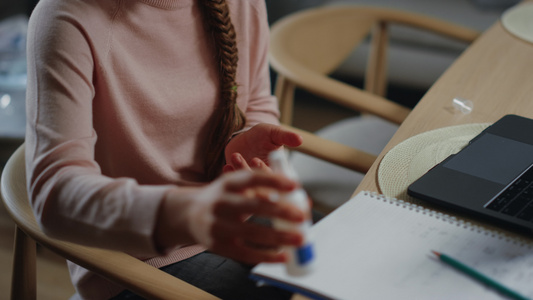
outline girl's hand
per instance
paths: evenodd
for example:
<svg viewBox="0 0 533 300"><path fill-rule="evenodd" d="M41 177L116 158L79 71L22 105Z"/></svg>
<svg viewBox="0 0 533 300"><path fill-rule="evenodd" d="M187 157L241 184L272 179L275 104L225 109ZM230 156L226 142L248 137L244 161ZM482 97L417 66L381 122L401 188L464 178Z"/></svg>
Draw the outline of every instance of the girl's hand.
<svg viewBox="0 0 533 300"><path fill-rule="evenodd" d="M218 179L207 186L202 188L194 188L184 192L177 189L169 194L163 203L160 213L160 220L156 229L156 241L162 248L168 248L176 245L194 242L204 245L212 252L249 264L256 264L262 262L283 262L287 259L286 254L278 251L280 247L286 245L299 246L303 241L302 234L294 232L284 232L268 227L246 221L249 216L253 215L270 218L278 218L294 222L301 222L305 219L303 213L296 207L290 205L269 201L270 192L287 192L296 188L296 183L284 177L270 173L260 172L239 171L223 175ZM250 245L260 245L260 247Z"/></svg>
<svg viewBox="0 0 533 300"><path fill-rule="evenodd" d="M258 124L250 129L234 137L227 145L225 151L225 156L227 164L224 168L225 172L244 169L257 168L265 170L268 169L268 154L272 151L284 146L294 147L299 146L302 142L302 138L297 134L286 130L279 126L268 124Z"/></svg>
<svg viewBox="0 0 533 300"><path fill-rule="evenodd" d="M239 170L246 170L250 171L254 169L260 170L266 172L270 172L272 171L268 165L263 160L256 157L249 162L246 161L242 154L238 153L233 153L230 157L223 169L223 173L231 172Z"/></svg>

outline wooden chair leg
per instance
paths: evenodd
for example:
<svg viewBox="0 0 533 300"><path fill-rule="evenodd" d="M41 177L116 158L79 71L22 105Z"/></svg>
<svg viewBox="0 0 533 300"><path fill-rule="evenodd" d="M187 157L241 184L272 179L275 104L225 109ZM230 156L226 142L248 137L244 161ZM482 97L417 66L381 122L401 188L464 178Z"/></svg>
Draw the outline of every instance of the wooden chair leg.
<svg viewBox="0 0 533 300"><path fill-rule="evenodd" d="M378 22L375 26L372 35L372 41L365 78L365 89L370 92L383 97L386 97L387 79L387 60L388 38L388 25L384 22Z"/></svg>
<svg viewBox="0 0 533 300"><path fill-rule="evenodd" d="M28 236L17 226L15 232L14 256L12 273L11 296L11 300L17 300L22 299L26 300L30 299L32 300L36 299L36 242Z"/></svg>
<svg viewBox="0 0 533 300"><path fill-rule="evenodd" d="M285 79L283 75L278 75L278 77L275 88L275 94L278 99L279 103L281 116L280 117L280 121L282 124L291 125L292 123L293 112L293 108L295 85L288 80Z"/></svg>

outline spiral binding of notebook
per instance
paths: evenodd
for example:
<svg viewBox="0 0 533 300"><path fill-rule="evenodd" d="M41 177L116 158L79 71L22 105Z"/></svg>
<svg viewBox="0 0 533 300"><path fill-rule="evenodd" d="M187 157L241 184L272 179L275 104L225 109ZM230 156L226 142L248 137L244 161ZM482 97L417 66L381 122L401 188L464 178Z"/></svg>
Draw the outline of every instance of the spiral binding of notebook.
<svg viewBox="0 0 533 300"><path fill-rule="evenodd" d="M471 221L467 221L450 215L427 208L423 206L392 197L388 197L382 194L374 192L363 191L364 194L370 197L414 211L418 213L426 214L430 216L443 221L472 231L476 231L481 234L489 235L495 238L502 239L533 250L533 243L525 238L521 236L508 232L500 230L487 228L486 226L472 223Z"/></svg>

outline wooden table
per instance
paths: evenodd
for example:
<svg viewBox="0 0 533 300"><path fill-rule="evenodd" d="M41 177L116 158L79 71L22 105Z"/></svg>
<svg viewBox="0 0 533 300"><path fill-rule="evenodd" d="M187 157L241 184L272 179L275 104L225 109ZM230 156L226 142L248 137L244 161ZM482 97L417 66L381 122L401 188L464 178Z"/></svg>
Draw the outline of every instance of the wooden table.
<svg viewBox="0 0 533 300"><path fill-rule="evenodd" d="M533 118L533 45L514 36L503 28L502 24L498 21L478 38L452 65L434 84L413 110L381 153L356 190L354 195L363 190L382 192L379 188L377 181L377 170L380 162L384 155L396 145L410 137L426 131L443 127L471 123L479 123L494 122L506 114L516 114ZM455 97L471 100L474 104L473 111L469 114L463 114L454 110L452 102ZM293 300L302 299L308 299L300 295L294 295Z"/></svg>
<svg viewBox="0 0 533 300"><path fill-rule="evenodd" d="M533 118L533 45L512 35L498 21L478 38L452 65L436 82L416 106L384 149L355 192L365 190L381 192L377 182L377 170L380 162L384 155L397 144L414 135L433 129L460 124L493 122L506 114L516 114L527 117ZM452 101L455 96L471 100L474 104L473 112L467 115L454 111Z"/></svg>

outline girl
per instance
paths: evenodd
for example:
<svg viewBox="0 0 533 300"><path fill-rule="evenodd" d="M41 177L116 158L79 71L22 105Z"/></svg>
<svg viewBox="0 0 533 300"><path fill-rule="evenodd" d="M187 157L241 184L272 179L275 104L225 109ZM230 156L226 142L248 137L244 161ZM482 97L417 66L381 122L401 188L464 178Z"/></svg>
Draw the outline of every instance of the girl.
<svg viewBox="0 0 533 300"><path fill-rule="evenodd" d="M249 266L261 262L284 262L287 254L274 250L284 245L301 245L302 237L296 233L282 232L247 221L250 215L281 218L295 222L301 222L305 216L298 209L268 201L268 193L290 191L296 187L294 182L268 172L266 158L269 152L284 145L299 146L302 137L276 127L278 115L276 101L270 94L269 72L267 60L268 28L264 0L41 0L31 16L28 40L28 71L26 152L28 189L35 214L44 231L54 237L86 245L124 251L225 299L289 298L285 292L271 288L257 288L247 277ZM137 296L76 265L68 263L77 293L73 298L92 299L133 299Z"/></svg>

